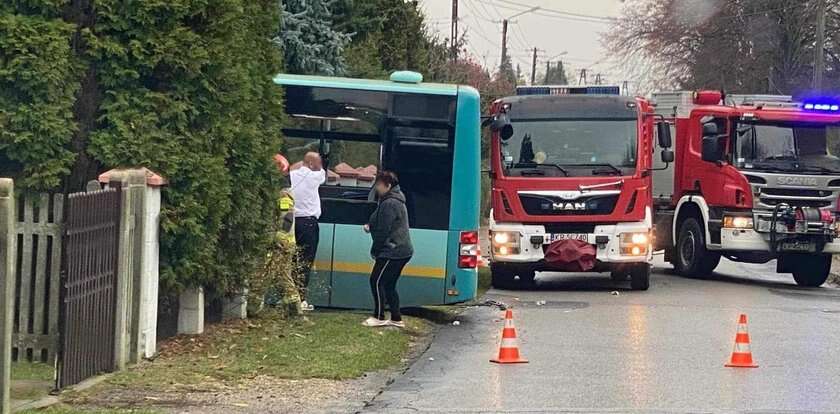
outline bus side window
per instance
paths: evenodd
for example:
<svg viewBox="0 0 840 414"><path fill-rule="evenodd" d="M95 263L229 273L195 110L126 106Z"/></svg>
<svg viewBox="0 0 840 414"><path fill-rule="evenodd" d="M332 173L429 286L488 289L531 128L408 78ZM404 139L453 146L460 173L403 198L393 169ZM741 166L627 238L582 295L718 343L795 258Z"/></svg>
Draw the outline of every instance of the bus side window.
<svg viewBox="0 0 840 414"><path fill-rule="evenodd" d="M376 207L376 201L371 196L372 189L375 177L380 168L381 150L381 144L372 142L350 141L335 140L330 143L328 180L321 188L320 192L322 204L322 221L343 224L365 224Z"/></svg>
<svg viewBox="0 0 840 414"><path fill-rule="evenodd" d="M453 154L452 149L453 131L446 127L401 127L392 127L389 132L390 145L386 157L387 162L385 167L396 172L400 180L400 185L406 197L411 228L443 230L448 229L450 211Z"/></svg>

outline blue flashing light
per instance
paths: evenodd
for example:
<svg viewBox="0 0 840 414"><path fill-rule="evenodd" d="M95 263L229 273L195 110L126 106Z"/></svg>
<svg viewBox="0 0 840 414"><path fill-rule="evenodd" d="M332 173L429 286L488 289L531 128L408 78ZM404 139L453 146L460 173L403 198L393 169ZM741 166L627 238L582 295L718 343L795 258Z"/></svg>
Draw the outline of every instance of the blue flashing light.
<svg viewBox="0 0 840 414"><path fill-rule="evenodd" d="M803 109L809 111L832 112L840 112L840 103L828 102L808 102L803 104Z"/></svg>

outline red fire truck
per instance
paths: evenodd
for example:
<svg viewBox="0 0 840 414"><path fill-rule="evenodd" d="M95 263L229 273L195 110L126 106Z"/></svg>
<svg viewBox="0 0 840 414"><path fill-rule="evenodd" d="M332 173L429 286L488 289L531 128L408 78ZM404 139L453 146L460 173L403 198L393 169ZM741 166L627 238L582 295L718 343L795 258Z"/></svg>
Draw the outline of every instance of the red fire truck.
<svg viewBox="0 0 840 414"><path fill-rule="evenodd" d="M650 243L653 218L651 200L654 111L646 99L620 96L619 87L599 86L541 86L520 88L516 96L500 99L493 104L488 120L492 133L490 174L492 183L490 224L492 282L495 287L516 288L532 285L537 271L609 272L615 281L630 279L632 288L645 291L649 286L651 247ZM673 158L669 142L662 141L662 162L670 162ZM663 140L671 135L660 134Z"/></svg>
<svg viewBox="0 0 840 414"><path fill-rule="evenodd" d="M777 273L792 273L797 284L804 286L821 286L829 274L832 254L840 253L837 221L840 186L840 103L822 101L794 103L789 96L745 95L727 97L716 91L655 93L656 112L667 119L674 131L676 160L671 166L654 173L654 215L656 234L655 249L664 249L666 258L680 274L701 277L712 273L722 257L735 261L750 263L765 263L777 258Z"/></svg>

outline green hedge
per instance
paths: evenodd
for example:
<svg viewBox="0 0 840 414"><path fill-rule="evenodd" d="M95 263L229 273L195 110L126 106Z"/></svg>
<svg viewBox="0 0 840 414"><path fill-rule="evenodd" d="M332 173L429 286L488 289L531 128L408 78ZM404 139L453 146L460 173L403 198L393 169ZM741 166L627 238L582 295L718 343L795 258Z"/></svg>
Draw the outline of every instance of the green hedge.
<svg viewBox="0 0 840 414"><path fill-rule="evenodd" d="M161 247L162 279L166 287L202 284L217 292L237 288L263 259L270 240L277 186L276 168L270 160L281 144L282 102L279 89L270 80L282 67L281 51L272 41L279 27L279 4L273 0L96 0L90 8L65 0L6 1L0 10L0 159L4 166L0 173L22 177L22 187L40 189L79 190L81 183L112 167L146 166L170 180L163 192Z"/></svg>

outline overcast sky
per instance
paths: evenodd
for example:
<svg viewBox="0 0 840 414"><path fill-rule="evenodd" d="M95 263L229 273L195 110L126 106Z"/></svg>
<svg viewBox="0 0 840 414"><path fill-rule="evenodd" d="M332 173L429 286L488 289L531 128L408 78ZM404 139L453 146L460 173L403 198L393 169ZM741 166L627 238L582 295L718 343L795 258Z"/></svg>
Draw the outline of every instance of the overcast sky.
<svg viewBox="0 0 840 414"><path fill-rule="evenodd" d="M622 4L622 0L459 0L460 30L467 31L469 52L489 67L497 67L500 59L501 49L501 19L511 16L535 6L540 6L538 10L515 18L509 28L508 45L514 64L519 64L526 75L530 75L531 55L534 47L539 48L538 61L538 73L544 71L546 58L562 59L569 69L574 69L575 76L570 81L577 82L580 70L587 67L589 83L594 82L595 75L600 72L608 83L619 84L624 80L622 74L615 69L615 63L610 61L600 42L600 34L609 27L609 19L619 16ZM452 0L419 0L428 18L431 27L448 39L450 30ZM555 57L566 51L566 56Z"/></svg>

